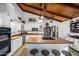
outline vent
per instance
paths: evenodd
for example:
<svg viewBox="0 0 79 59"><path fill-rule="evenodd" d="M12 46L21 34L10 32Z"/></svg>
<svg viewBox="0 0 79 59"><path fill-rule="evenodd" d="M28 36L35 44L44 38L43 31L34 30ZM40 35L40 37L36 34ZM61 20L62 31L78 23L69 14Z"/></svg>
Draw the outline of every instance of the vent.
<svg viewBox="0 0 79 59"><path fill-rule="evenodd" d="M36 22L36 18L29 18L29 22Z"/></svg>

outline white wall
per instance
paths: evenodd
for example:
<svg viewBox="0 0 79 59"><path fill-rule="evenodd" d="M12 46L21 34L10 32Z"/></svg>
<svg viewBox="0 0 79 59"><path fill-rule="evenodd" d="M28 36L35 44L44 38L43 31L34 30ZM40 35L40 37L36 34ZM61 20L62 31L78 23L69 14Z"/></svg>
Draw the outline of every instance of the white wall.
<svg viewBox="0 0 79 59"><path fill-rule="evenodd" d="M11 22L10 20L12 19L12 20L18 21L18 17L21 17L23 20L22 13L24 12L16 4L11 4L11 3L0 3L0 26L11 27L16 32L17 29L18 29L18 27L20 27L20 25L18 25L18 24L22 24L20 22L17 22L17 24L16 24L16 22ZM13 34L14 32L11 33ZM15 24L13 25L13 23ZM15 29L14 27L16 27ZM17 25L17 26L16 26ZM17 31L18 32L18 31Z"/></svg>
<svg viewBox="0 0 79 59"><path fill-rule="evenodd" d="M20 33L17 31L20 30L21 30L21 23L19 22L15 22L18 21L18 17L21 17L23 19L22 15L23 11L15 4L9 3L0 3L0 27L4 27L2 26L6 27L10 27L11 29L11 33L12 35ZM14 53L22 44L22 37L19 38L15 40L12 40L11 43L11 52L8 54L10 55ZM10 21L12 18L13 22Z"/></svg>
<svg viewBox="0 0 79 59"><path fill-rule="evenodd" d="M15 22L11 22L11 33L12 31L11 35L13 35L21 33L20 31L21 29L21 25L22 23Z"/></svg>
<svg viewBox="0 0 79 59"><path fill-rule="evenodd" d="M8 4L9 8L8 6L9 10L9 12L8 10L9 14L10 20L14 20L11 22L10 21L12 32L11 30L12 34L11 32L12 35L20 33L17 31L21 30L21 24L23 23L20 23L18 17L21 17L23 20L22 13L22 12L20 8L15 4Z"/></svg>
<svg viewBox="0 0 79 59"><path fill-rule="evenodd" d="M2 26L6 27L10 27L10 19L8 15L7 16L8 10L8 8L6 3L0 3L0 24L1 28ZM7 21L7 22L6 23L6 21Z"/></svg>
<svg viewBox="0 0 79 59"><path fill-rule="evenodd" d="M30 29L34 27L39 28L40 25L43 25L43 23L39 23L38 20L39 20L39 16L25 12L23 12L23 17L26 22L25 26L25 30L32 30ZM35 22L29 22L28 19L30 18L36 18L37 21Z"/></svg>
<svg viewBox="0 0 79 59"><path fill-rule="evenodd" d="M50 21L50 19L46 20L45 21L45 22L44 22L39 22L40 19L38 18L41 16L39 16L25 12L23 12L23 17L26 22L25 26L25 30L31 30L31 28L35 27L39 28L41 24L44 28L45 24L46 21L47 23L48 21L50 24L51 25L49 26L55 25L57 26L61 23L53 20L52 19L53 23L50 23ZM30 18L36 18L37 21L35 22L29 22L28 19Z"/></svg>
<svg viewBox="0 0 79 59"><path fill-rule="evenodd" d="M18 21L19 20L18 17L21 17L23 20L22 16L22 12L20 8L15 4L8 4L9 8L9 12L10 20L12 19L14 21L10 22L11 26L11 34L14 35L20 33L19 30L21 30L21 24L23 24ZM11 49L12 47L11 52L10 54L9 52L9 55L13 54L21 45L22 47L22 37L19 38L15 40L11 41ZM16 23L16 21L17 21L17 22Z"/></svg>
<svg viewBox="0 0 79 59"><path fill-rule="evenodd" d="M70 30L70 21L73 20L74 21L79 20L79 17L77 17L63 22L59 25L59 37L66 39L68 39L66 38L70 36L68 35L79 35L78 33L71 33Z"/></svg>
<svg viewBox="0 0 79 59"><path fill-rule="evenodd" d="M59 37L64 38L68 37L68 35L70 31L70 20L62 22L59 26Z"/></svg>

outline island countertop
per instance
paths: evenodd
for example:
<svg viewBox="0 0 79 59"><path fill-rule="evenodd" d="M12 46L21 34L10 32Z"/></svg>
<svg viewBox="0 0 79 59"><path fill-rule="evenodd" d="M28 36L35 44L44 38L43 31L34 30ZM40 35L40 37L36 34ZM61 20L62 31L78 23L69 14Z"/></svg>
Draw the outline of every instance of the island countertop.
<svg viewBox="0 0 79 59"><path fill-rule="evenodd" d="M26 39L26 44L71 44L72 42L66 40L61 38L57 38L53 37L54 38L50 40L50 39L45 40L40 37L30 37L27 41ZM54 39L54 40L53 41L53 39Z"/></svg>

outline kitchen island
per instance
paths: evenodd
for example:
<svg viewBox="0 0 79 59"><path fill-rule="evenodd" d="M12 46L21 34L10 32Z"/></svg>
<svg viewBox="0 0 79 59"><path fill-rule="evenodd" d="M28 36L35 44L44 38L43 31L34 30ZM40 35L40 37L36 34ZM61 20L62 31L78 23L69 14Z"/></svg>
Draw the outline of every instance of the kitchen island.
<svg viewBox="0 0 79 59"><path fill-rule="evenodd" d="M47 49L50 53L49 55L52 55L52 51L51 53L52 49L56 49L60 51L63 50L69 51L68 50L69 43L70 44L72 44L72 42L65 40L61 38L54 38L50 40L51 39L47 40L49 39L46 40L41 38L43 37L31 37L27 40L26 41L26 46L28 51L28 55L32 55L30 53L31 50L35 48L38 49L39 53L35 54L38 56L41 56L42 55L41 52L43 49ZM62 53L61 55L63 55Z"/></svg>

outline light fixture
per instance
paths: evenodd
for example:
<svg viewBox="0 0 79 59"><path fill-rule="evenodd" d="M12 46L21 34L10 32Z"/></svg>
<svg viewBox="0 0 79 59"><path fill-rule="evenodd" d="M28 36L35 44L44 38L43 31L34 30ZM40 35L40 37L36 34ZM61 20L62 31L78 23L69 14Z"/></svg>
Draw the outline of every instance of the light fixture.
<svg viewBox="0 0 79 59"><path fill-rule="evenodd" d="M42 23L43 23L43 20L40 20L37 22Z"/></svg>
<svg viewBox="0 0 79 59"><path fill-rule="evenodd" d="M39 19L44 19L44 16L40 16Z"/></svg>

